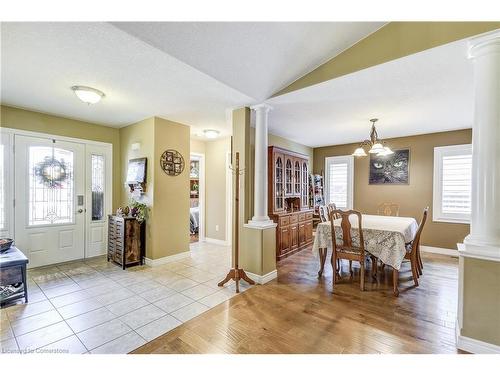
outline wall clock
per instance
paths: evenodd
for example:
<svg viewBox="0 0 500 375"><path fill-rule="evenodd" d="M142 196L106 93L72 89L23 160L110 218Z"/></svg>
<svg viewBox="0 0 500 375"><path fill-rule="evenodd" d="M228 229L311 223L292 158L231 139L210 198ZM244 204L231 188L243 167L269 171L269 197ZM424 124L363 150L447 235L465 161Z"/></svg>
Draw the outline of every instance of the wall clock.
<svg viewBox="0 0 500 375"><path fill-rule="evenodd" d="M175 150L170 149L163 152L160 159L160 165L162 169L167 175L172 176L176 176L182 173L185 165L183 156L179 152Z"/></svg>

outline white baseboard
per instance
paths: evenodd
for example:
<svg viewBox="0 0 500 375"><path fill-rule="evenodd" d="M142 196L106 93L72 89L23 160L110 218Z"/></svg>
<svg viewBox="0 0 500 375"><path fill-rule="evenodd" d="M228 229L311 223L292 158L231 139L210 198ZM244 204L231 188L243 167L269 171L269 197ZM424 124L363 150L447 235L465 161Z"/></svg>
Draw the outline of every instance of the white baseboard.
<svg viewBox="0 0 500 375"><path fill-rule="evenodd" d="M205 237L204 242L220 245L224 246L228 246L230 245L227 241L223 240L215 239L207 237Z"/></svg>
<svg viewBox="0 0 500 375"><path fill-rule="evenodd" d="M246 272L247 275L258 284L264 284L276 278L277 278L277 270L274 270L264 275L258 275L250 272Z"/></svg>
<svg viewBox="0 0 500 375"><path fill-rule="evenodd" d="M190 251L185 251L187 252L184 252L156 259L145 258L145 264L152 267L161 265L173 262L190 257Z"/></svg>
<svg viewBox="0 0 500 375"><path fill-rule="evenodd" d="M455 331L456 337L456 344L457 348L466 351L470 353L479 354L500 354L500 346L474 339L469 337L463 336L460 333L460 329L458 321L456 321L456 327Z"/></svg>
<svg viewBox="0 0 500 375"><path fill-rule="evenodd" d="M439 254L446 255L454 257L458 257L459 253L458 254L458 250L443 248L428 246L421 245L419 249L423 252Z"/></svg>

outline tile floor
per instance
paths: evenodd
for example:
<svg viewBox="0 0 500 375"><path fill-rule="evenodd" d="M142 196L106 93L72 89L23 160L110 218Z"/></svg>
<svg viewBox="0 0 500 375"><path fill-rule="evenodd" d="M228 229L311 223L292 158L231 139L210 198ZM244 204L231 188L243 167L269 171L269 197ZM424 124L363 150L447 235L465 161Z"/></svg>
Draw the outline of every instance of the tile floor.
<svg viewBox="0 0 500 375"><path fill-rule="evenodd" d="M0 352L87 353L127 353L234 296L234 285L229 283L222 289L216 284L225 276L230 267L231 247L202 243L191 244L191 257L156 267L138 266L123 270L118 266L107 262L105 256L28 270L29 303L4 307L0 311ZM249 287L246 283L242 283L242 291Z"/></svg>

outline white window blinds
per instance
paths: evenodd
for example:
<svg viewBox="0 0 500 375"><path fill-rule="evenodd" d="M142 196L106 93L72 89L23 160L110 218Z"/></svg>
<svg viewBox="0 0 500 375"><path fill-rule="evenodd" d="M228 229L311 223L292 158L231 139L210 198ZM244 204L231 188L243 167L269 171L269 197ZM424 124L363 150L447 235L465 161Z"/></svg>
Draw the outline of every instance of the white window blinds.
<svg viewBox="0 0 500 375"><path fill-rule="evenodd" d="M341 156L339 157L332 157L326 158L326 169L327 195L326 197L327 203L334 203L340 209L350 209L353 205L352 201L353 179L353 161L351 156Z"/></svg>
<svg viewBox="0 0 500 375"><path fill-rule="evenodd" d="M472 149L471 145L457 145L453 146L436 147L434 153L434 205L433 218L435 221L458 222L466 223L470 220L471 208L471 191L472 169Z"/></svg>
<svg viewBox="0 0 500 375"><path fill-rule="evenodd" d="M472 155L466 155L444 156L442 160L443 167L442 180L442 213L451 213L470 214L471 210L471 183L472 161Z"/></svg>

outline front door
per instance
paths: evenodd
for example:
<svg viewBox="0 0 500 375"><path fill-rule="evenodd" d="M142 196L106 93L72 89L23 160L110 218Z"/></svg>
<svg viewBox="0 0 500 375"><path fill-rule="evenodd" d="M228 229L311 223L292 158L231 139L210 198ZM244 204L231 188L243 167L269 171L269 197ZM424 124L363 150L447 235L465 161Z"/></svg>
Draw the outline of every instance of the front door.
<svg viewBox="0 0 500 375"><path fill-rule="evenodd" d="M85 244L85 152L84 145L78 143L40 138L15 134L14 140L15 146L15 161L14 165L15 183L15 235L16 245L29 259L29 267L35 267L84 258Z"/></svg>

